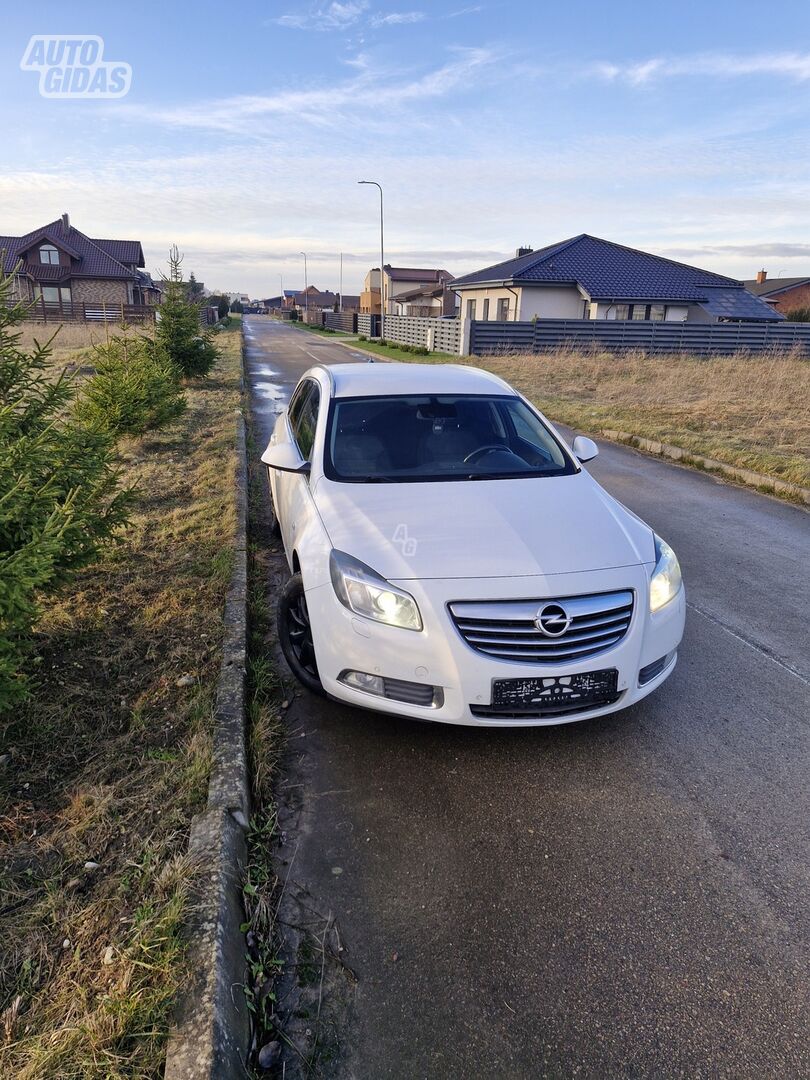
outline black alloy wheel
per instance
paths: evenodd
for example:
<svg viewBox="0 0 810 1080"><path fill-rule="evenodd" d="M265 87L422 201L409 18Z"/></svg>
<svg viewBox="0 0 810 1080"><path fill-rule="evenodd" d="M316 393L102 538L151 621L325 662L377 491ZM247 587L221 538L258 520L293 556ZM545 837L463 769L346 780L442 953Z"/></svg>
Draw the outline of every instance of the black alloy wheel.
<svg viewBox="0 0 810 1080"><path fill-rule="evenodd" d="M318 672L311 627L302 577L300 571L292 576L283 589L278 603L278 631L280 644L285 657L294 675L311 692L325 696Z"/></svg>

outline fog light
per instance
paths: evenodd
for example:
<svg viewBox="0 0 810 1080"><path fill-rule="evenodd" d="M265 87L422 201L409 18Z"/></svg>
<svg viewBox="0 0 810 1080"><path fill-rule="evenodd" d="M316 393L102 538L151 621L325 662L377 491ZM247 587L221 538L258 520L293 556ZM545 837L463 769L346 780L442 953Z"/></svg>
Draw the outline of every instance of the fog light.
<svg viewBox="0 0 810 1080"><path fill-rule="evenodd" d="M340 679L346 685L359 690L379 696L384 696L385 689L384 685L384 681L382 677L358 671L347 671L341 674Z"/></svg>
<svg viewBox="0 0 810 1080"><path fill-rule="evenodd" d="M673 651L642 668L639 672L638 681L640 687L654 679L666 669L675 655Z"/></svg>

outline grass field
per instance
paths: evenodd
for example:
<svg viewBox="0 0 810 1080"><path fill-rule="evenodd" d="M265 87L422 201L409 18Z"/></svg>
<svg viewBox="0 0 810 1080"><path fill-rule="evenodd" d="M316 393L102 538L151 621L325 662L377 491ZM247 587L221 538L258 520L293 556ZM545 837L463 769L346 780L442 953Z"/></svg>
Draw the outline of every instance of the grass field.
<svg viewBox="0 0 810 1080"><path fill-rule="evenodd" d="M810 360L794 354L739 354L728 357L702 357L683 355L620 354L566 350L540 354L475 357L453 357L437 353L423 357L371 342L357 342L357 348L406 362L461 363L482 367L503 377L533 401L549 418L595 436L604 431L620 431L677 446L689 452L810 488Z"/></svg>
<svg viewBox="0 0 810 1080"><path fill-rule="evenodd" d="M225 355L210 379L188 385L189 411L167 431L120 445L125 480L140 489L132 522L122 541L48 604L37 629L32 698L8 720L1 740L7 755L0 769L0 822L6 856L0 881L0 1076L30 1079L160 1077L171 1003L185 975L179 932L194 871L185 854L190 817L206 798L210 753L210 721L220 653L221 613L231 569L234 528L234 411L239 407L240 337L238 321L216 338Z"/></svg>
<svg viewBox="0 0 810 1080"><path fill-rule="evenodd" d="M68 362L81 363L92 355L93 346L104 343L110 335L120 334L122 328L117 324L97 323L67 323L62 325L27 322L20 327L22 348L30 348L36 341L43 343L52 339L52 354L54 363L64 363ZM132 326L128 332L152 336L154 329L154 323Z"/></svg>
<svg viewBox="0 0 810 1080"><path fill-rule="evenodd" d="M550 354L477 358L472 361L502 376L529 397L550 418L591 434L613 429L671 444L692 452L804 486L810 486L810 361L795 355L743 354L728 357L652 356L634 353L620 355L560 351Z"/></svg>

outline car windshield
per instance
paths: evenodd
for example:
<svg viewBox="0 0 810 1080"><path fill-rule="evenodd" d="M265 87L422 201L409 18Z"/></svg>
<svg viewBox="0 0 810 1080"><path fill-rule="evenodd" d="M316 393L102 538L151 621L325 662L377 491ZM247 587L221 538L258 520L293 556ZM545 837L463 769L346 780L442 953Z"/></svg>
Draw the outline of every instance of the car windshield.
<svg viewBox="0 0 810 1080"><path fill-rule="evenodd" d="M416 395L335 399L332 404L326 433L325 474L332 479L347 482L410 482L545 477L575 473L575 465L536 414L519 397L472 395Z"/></svg>

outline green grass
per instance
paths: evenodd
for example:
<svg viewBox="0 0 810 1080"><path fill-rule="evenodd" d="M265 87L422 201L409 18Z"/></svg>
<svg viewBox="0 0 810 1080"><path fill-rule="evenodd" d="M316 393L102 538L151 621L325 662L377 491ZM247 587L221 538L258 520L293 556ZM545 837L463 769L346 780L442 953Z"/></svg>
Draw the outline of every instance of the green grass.
<svg viewBox="0 0 810 1080"><path fill-rule="evenodd" d="M37 628L31 699L7 719L1 742L12 758L0 774L1 824L6 857L0 884L0 1008L3 1022L0 1075L24 1079L115 1080L161 1076L174 994L187 978L181 932L195 871L186 854L190 817L205 803L210 765L212 705L220 657L221 614L232 563L234 531L234 412L238 408L241 344L238 321L216 337L224 355L210 379L188 384L189 411L165 431L119 444L124 480L140 488L132 522L119 543L50 602Z"/></svg>

